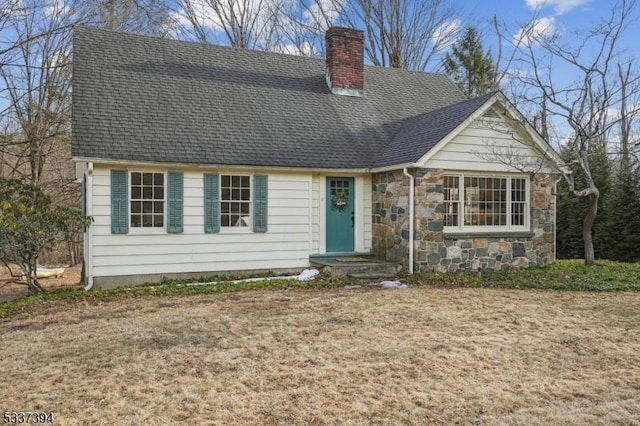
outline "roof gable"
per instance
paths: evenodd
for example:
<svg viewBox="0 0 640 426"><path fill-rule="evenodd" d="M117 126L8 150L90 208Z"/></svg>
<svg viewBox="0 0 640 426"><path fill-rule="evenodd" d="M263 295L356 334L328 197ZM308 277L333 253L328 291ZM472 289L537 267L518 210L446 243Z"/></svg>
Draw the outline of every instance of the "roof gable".
<svg viewBox="0 0 640 426"><path fill-rule="evenodd" d="M415 163L445 138L449 135L492 97L493 93L463 101L406 119L387 147L382 152L377 160L375 167L382 167L399 164Z"/></svg>
<svg viewBox="0 0 640 426"><path fill-rule="evenodd" d="M474 150L466 145L458 151L465 157L456 159L459 169L463 163L479 162L486 170L539 171L550 173L565 171L564 162L557 153L528 122L500 91L497 91L431 112L429 115L441 116L450 127L440 126L438 134L433 137L433 143L415 163L421 167L426 165L432 158L441 160L435 167L440 167L444 156L439 154L461 134L466 133L474 138L480 137L481 141ZM491 134L482 136L474 133L483 128ZM455 118L445 119L448 113ZM477 130L469 129L473 125ZM483 168L476 165L477 170ZM478 126L484 120L485 124Z"/></svg>

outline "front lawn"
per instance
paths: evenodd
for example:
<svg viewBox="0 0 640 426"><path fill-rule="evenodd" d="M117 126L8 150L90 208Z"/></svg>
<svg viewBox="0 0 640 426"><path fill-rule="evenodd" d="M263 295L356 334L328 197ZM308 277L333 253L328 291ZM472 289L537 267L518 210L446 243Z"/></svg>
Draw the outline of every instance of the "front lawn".
<svg viewBox="0 0 640 426"><path fill-rule="evenodd" d="M405 290L328 289L260 290L211 294L80 298L44 301L0 321L0 352L3 376L0 399L4 411L53 411L57 424L177 424L373 424L639 424L640 412L640 292L561 292L413 286Z"/></svg>
<svg viewBox="0 0 640 426"><path fill-rule="evenodd" d="M407 277L407 282L441 286L451 286L526 289L539 289L585 291L640 291L640 263L625 263L603 260L598 260L594 266L585 266L583 260L575 260L560 260L548 266L514 270L509 270L494 272L484 272L480 274L445 274L433 272L421 273Z"/></svg>

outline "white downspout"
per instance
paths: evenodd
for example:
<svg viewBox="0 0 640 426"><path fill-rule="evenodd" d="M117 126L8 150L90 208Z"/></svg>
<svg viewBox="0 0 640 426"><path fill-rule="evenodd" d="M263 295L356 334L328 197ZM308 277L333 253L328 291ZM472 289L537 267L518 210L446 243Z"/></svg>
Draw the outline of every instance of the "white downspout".
<svg viewBox="0 0 640 426"><path fill-rule="evenodd" d="M409 197L409 251L408 266L409 274L413 274L414 270L414 214L415 198L414 194L415 190L414 185L414 177L408 173L406 166L403 170L403 174L410 178Z"/></svg>
<svg viewBox="0 0 640 426"><path fill-rule="evenodd" d="M89 226L85 232L84 245L85 259L84 257L85 267L85 279L86 281L84 289L87 291L92 290L93 284L92 243L93 245L92 236L92 226ZM85 192L86 214L90 218L93 214L93 201L92 197L93 181L93 162L88 162L86 173Z"/></svg>
<svg viewBox="0 0 640 426"><path fill-rule="evenodd" d="M557 255L557 222L558 196L557 185L563 177L560 177L554 181L554 195L553 193L554 199L554 207L553 218L554 234L553 238L554 252L554 257L553 262L557 261L558 256Z"/></svg>

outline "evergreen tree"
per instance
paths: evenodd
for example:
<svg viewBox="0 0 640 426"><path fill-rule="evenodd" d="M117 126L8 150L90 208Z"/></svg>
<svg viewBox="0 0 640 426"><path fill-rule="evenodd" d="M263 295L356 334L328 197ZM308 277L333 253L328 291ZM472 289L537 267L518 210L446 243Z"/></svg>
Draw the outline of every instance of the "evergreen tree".
<svg viewBox="0 0 640 426"><path fill-rule="evenodd" d="M616 172L613 176L611 186L611 192L609 198L609 205L606 225L607 229L606 252L601 256L613 260L629 262L640 261L640 246L637 241L640 234L640 169L627 157L620 160Z"/></svg>
<svg viewBox="0 0 640 426"><path fill-rule="evenodd" d="M470 26L465 32L461 40L454 44L450 53L448 53L444 59L444 68L445 72L458 86L465 95L470 98L482 95L490 91L495 88L494 82L496 74L492 56L490 52L485 53L477 30Z"/></svg>

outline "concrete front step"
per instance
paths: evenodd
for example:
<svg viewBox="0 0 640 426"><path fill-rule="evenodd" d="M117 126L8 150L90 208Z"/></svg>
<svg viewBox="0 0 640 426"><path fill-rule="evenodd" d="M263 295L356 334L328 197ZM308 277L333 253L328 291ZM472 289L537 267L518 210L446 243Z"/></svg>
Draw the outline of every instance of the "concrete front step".
<svg viewBox="0 0 640 426"><path fill-rule="evenodd" d="M377 277L392 277L400 271L401 267L398 263L380 261L375 259L370 256L360 255L354 255L352 256L335 256L317 257L310 259L311 265L334 277L349 276L353 276L359 274L366 274ZM369 279L372 277L362 278Z"/></svg>

